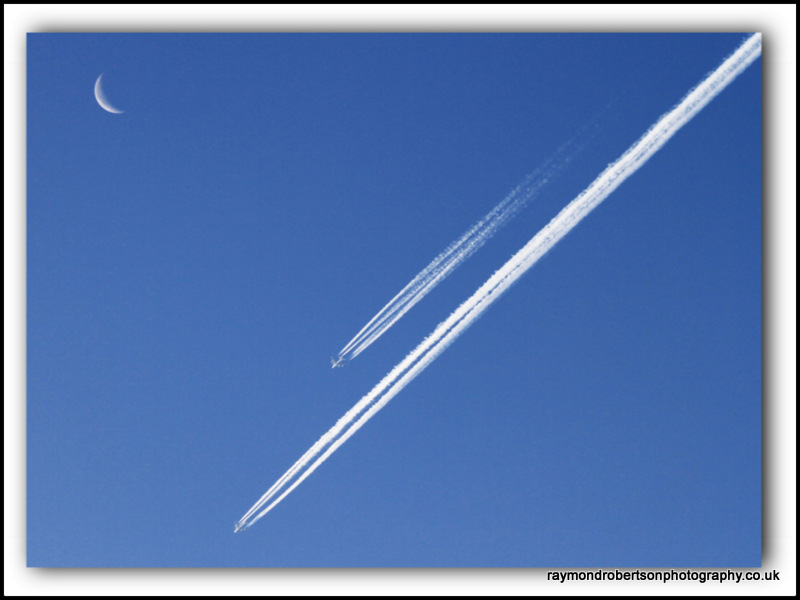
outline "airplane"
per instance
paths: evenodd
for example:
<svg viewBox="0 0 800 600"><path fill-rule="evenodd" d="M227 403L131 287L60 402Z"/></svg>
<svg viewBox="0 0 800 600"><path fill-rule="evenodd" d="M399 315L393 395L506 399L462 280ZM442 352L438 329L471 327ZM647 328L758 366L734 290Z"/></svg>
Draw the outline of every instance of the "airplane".
<svg viewBox="0 0 800 600"><path fill-rule="evenodd" d="M245 530L247 526L240 523L235 523L234 526L234 533L241 531Z"/></svg>
<svg viewBox="0 0 800 600"><path fill-rule="evenodd" d="M346 362L344 358L340 356L336 359L332 357L330 358L331 362L332 368L341 367L343 367L345 363Z"/></svg>

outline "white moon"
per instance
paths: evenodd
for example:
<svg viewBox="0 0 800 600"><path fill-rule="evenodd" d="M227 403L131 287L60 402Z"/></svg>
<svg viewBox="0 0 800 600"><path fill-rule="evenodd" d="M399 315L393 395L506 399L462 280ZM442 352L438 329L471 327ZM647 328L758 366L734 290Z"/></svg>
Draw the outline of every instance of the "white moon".
<svg viewBox="0 0 800 600"><path fill-rule="evenodd" d="M123 113L123 111L117 109L112 106L107 99L102 89L101 80L103 75L101 74L96 81L94 88L94 92L96 100L101 107L105 110L111 113L118 114Z"/></svg>

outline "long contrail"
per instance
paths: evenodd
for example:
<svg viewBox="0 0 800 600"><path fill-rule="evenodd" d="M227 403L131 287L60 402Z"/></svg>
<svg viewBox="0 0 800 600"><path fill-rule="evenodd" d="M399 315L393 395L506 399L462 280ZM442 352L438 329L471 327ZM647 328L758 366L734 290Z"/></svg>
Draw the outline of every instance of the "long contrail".
<svg viewBox="0 0 800 600"><path fill-rule="evenodd" d="M331 363L335 367L353 359L379 338L389 328L444 279L479 249L501 228L519 213L546 185L563 172L568 164L587 142L587 138L595 132L584 132L565 144L549 159L532 173L503 200L458 239L452 243L418 274L365 325L343 348Z"/></svg>
<svg viewBox="0 0 800 600"><path fill-rule="evenodd" d="M597 178L480 287L471 297L462 304L348 412L281 477L237 523L237 530L251 526L273 508L307 477L339 447L435 359L497 299L550 249L624 181L637 170L679 130L761 54L761 33L749 37L739 48L671 110L660 118L648 131L616 161L607 167Z"/></svg>

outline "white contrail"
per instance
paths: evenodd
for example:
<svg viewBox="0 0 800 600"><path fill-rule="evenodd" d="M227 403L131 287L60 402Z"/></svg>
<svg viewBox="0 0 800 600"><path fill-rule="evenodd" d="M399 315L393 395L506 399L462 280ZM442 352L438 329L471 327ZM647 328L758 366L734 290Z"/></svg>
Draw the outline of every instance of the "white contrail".
<svg viewBox="0 0 800 600"><path fill-rule="evenodd" d="M761 34L752 35L724 62L674 108L662 117L632 146L616 161L607 167L595 181L572 201L468 299L463 303L356 405L279 479L239 521L240 526L250 526L266 514L307 477L341 445L435 359L526 271L626 179L638 169L684 125L761 54Z"/></svg>
<svg viewBox="0 0 800 600"><path fill-rule="evenodd" d="M369 321L338 354L332 361L334 367L353 359L368 347L437 285L480 248L502 227L521 211L532 198L536 197L546 184L562 173L575 154L586 144L586 133L578 135L576 140L565 143L554 156L533 172L502 201L457 240L451 244L416 276Z"/></svg>

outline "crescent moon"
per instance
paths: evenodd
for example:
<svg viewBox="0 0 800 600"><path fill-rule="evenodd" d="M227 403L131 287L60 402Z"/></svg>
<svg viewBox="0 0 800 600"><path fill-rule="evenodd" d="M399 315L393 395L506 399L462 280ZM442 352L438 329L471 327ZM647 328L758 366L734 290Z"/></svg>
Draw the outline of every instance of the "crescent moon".
<svg viewBox="0 0 800 600"><path fill-rule="evenodd" d="M124 112L124 111L119 110L112 106L107 99L102 89L101 80L103 75L101 74L96 81L94 88L94 93L96 100L101 107L108 112L116 114L120 114Z"/></svg>

